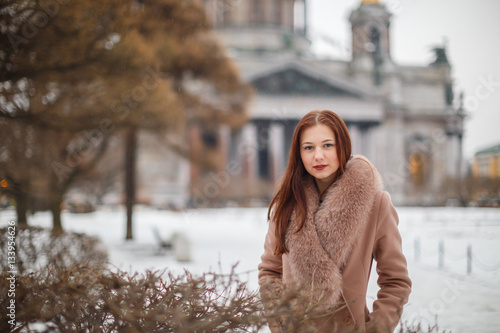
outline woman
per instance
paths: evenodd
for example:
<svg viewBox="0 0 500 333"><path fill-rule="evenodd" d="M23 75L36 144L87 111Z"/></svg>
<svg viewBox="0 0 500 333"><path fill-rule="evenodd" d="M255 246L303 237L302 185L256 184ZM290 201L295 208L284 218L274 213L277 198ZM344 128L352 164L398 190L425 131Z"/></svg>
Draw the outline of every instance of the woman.
<svg viewBox="0 0 500 333"><path fill-rule="evenodd" d="M351 156L351 143L346 125L340 117L331 111L311 111L301 119L294 133L288 165L283 179L271 203L268 214L270 222L259 269L259 282L261 286L276 282L300 287L302 292L306 291L322 302L321 308L332 314L324 316L308 325L321 332L393 332L399 321L403 306L407 301L412 287L401 246L401 238L397 228L398 218L388 193L384 192L380 175L372 164L364 157L359 155ZM366 304L366 292L373 258L375 259L380 289L373 304L373 312L369 313ZM272 332L279 332L279 322L270 323Z"/></svg>

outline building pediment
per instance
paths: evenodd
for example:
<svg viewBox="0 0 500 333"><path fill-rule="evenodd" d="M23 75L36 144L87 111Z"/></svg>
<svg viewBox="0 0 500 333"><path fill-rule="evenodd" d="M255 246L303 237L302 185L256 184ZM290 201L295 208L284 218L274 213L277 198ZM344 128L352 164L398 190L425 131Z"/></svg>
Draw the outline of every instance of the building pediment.
<svg viewBox="0 0 500 333"><path fill-rule="evenodd" d="M336 73L322 72L312 66L302 63L291 62L293 63L281 64L266 68L253 74L247 78L252 84L259 94L278 95L306 95L352 97L362 99L371 97L371 94L352 84L349 80L341 78L340 74Z"/></svg>

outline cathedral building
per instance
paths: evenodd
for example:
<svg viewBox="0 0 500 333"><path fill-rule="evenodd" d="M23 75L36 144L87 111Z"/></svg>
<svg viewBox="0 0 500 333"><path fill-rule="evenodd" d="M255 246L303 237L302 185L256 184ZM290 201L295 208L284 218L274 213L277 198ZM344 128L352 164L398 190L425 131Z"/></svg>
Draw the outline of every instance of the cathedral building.
<svg viewBox="0 0 500 333"><path fill-rule="evenodd" d="M380 172L395 204L402 205L439 205L458 195L450 184L457 182L461 175L464 112L460 100L454 97L451 67L444 47L436 47L436 59L428 66L406 66L395 63L391 56L391 14L381 0L363 0L351 12L349 20L352 30L352 55L349 61L320 59L312 54L307 28L307 0L202 0L216 33L239 68L244 79L253 85L255 93L248 111L249 122L240 129L220 128L217 134L223 168L206 176L204 184L193 180L190 195L196 203L217 197L241 202L248 199L269 200L285 169L293 133L299 119L309 111L317 109L329 109L340 115L347 124L353 144L353 153L365 155L372 160Z"/></svg>

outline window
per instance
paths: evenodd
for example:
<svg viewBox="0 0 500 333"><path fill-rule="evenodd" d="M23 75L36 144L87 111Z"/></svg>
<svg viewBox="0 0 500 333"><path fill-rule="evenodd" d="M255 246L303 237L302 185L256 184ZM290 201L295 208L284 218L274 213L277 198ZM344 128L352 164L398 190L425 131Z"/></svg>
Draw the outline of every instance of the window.
<svg viewBox="0 0 500 333"><path fill-rule="evenodd" d="M410 176L412 184L417 187L421 187L424 183L425 171L427 164L427 159L426 155L420 152L410 153L409 160L409 168Z"/></svg>
<svg viewBox="0 0 500 333"><path fill-rule="evenodd" d="M488 177L489 175L489 162L490 162L488 157L478 157L477 161L478 169L478 177Z"/></svg>

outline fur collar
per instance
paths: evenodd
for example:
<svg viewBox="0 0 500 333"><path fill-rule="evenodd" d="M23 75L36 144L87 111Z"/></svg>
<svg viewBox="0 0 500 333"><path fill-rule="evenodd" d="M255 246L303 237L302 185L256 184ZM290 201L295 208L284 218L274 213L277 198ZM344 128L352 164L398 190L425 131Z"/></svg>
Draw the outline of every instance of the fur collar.
<svg viewBox="0 0 500 333"><path fill-rule="evenodd" d="M320 298L326 297L326 306L330 307L338 303L341 299L342 280L341 272L349 257L355 242L368 218L376 194L382 191L383 187L380 175L373 165L364 157L360 155L353 155L347 163L344 175L328 188L323 203L319 206L319 194L312 177L308 178L305 188L307 203L307 213L306 222L300 232L294 234L300 224L300 220L293 213L287 232L286 241L291 272L293 280L314 293L315 297Z"/></svg>

